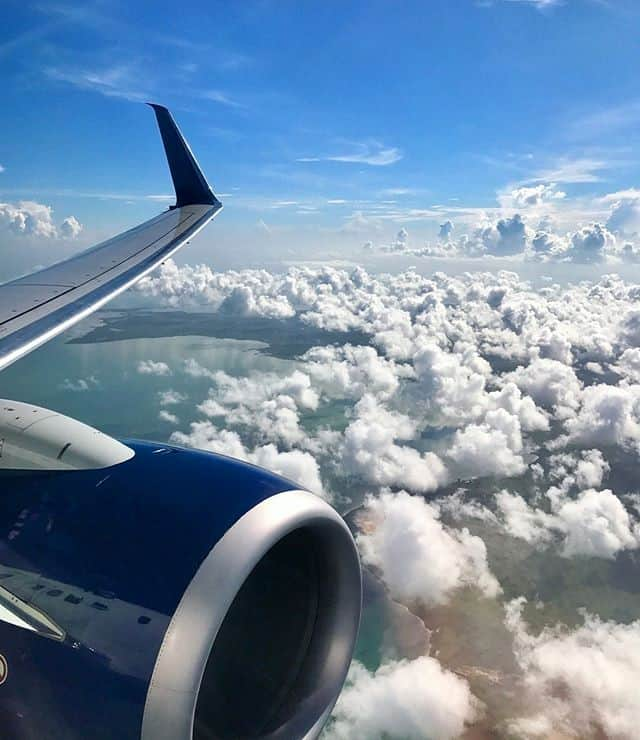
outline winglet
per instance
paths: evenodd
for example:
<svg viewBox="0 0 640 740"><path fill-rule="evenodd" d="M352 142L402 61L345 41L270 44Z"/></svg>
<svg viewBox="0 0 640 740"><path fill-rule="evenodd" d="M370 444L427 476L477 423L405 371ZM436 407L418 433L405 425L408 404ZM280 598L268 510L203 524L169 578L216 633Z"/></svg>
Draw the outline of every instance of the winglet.
<svg viewBox="0 0 640 740"><path fill-rule="evenodd" d="M176 194L176 207L180 207L195 204L202 204L221 205L208 184L189 146L183 137L170 112L166 107L153 103L147 103L154 109L168 162Z"/></svg>

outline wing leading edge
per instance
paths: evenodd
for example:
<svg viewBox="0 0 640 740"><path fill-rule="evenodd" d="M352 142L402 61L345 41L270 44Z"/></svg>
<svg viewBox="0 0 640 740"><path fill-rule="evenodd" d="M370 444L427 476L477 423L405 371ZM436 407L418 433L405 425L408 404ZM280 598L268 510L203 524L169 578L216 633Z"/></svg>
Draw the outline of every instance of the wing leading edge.
<svg viewBox="0 0 640 740"><path fill-rule="evenodd" d="M176 193L176 205L153 219L64 261L45 269L0 286L0 370L27 354L89 315L135 283L174 253L211 220L223 207L214 195L192 153L168 110L161 106L153 104Z"/></svg>

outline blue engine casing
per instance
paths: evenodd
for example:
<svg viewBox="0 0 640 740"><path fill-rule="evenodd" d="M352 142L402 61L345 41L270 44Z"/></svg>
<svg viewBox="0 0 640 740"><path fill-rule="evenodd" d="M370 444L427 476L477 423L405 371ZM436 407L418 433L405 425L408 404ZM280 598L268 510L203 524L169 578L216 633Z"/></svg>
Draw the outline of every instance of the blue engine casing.
<svg viewBox="0 0 640 740"><path fill-rule="evenodd" d="M171 621L194 575L219 541L247 512L276 494L298 488L294 483L261 469L224 456L141 442L126 442L136 453L130 460L106 469L63 472L0 472L0 587L5 598L15 596L23 607L23 619L36 627L29 630L0 619L0 654L6 659L7 674L0 688L0 725L2 738L78 740L116 738L127 740L141 737L147 694L161 646Z"/></svg>

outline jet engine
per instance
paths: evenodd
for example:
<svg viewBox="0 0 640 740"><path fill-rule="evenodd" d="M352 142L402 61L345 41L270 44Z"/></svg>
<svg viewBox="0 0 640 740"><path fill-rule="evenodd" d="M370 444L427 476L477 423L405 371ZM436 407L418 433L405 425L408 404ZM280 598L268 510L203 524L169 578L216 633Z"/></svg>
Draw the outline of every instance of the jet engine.
<svg viewBox="0 0 640 740"><path fill-rule="evenodd" d="M309 739L317 737L343 685L354 648L361 610L361 576L357 552L347 525L327 503L288 480L232 458L163 444L113 439L74 420L35 406L0 400L0 725L2 738L85 740L111 739L176 740Z"/></svg>

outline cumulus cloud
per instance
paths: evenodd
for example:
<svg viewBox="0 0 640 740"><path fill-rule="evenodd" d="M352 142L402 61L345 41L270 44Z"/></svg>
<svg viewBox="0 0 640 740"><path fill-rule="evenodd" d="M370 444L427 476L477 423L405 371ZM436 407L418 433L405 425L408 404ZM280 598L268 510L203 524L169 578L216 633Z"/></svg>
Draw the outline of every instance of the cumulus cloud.
<svg viewBox="0 0 640 740"><path fill-rule="evenodd" d="M0 203L0 221L14 233L22 235L30 235L47 238L55 237L58 233L52 218L52 207L30 201L21 201L16 204Z"/></svg>
<svg viewBox="0 0 640 740"><path fill-rule="evenodd" d="M520 366L513 372L506 375L505 379L510 380L526 393L538 404L553 411L555 416L559 418L564 418L571 415L580 404L581 398L582 384L577 377L572 367L553 359L547 358L535 358L528 366Z"/></svg>
<svg viewBox="0 0 640 740"><path fill-rule="evenodd" d="M395 245L396 249L401 251L405 249L407 245L408 239L408 231L403 226L397 234Z"/></svg>
<svg viewBox="0 0 640 740"><path fill-rule="evenodd" d="M80 222L73 216L66 218L58 228L53 219L53 211L52 207L32 201L20 201L16 203L0 203L0 227L3 226L15 234L45 238L76 238L82 229Z"/></svg>
<svg viewBox="0 0 640 740"><path fill-rule="evenodd" d="M566 259L570 246L569 241L564 237L554 233L539 228L531 240L531 256L533 260L548 261L561 261Z"/></svg>
<svg viewBox="0 0 640 740"><path fill-rule="evenodd" d="M426 731L431 736L446 740L459 737L467 725L480 715L480 704L471 692L467 682L442 667L434 657L424 656L411 661L394 661L385 663L374 672L370 672L358 661L352 664L347 683L334 710L332 722L324 734L330 740L360 740L364 738L395 738L399 740L424 740Z"/></svg>
<svg viewBox="0 0 640 740"><path fill-rule="evenodd" d="M439 229L438 237L440 241L444 242L448 242L454 229L454 224L450 220L446 220L446 221L440 224Z"/></svg>
<svg viewBox="0 0 640 740"><path fill-rule="evenodd" d="M480 241L486 253L498 256L505 256L523 253L525 249L527 236L526 227L521 215L517 213L510 217L499 219L495 225L481 228L474 234L474 239Z"/></svg>
<svg viewBox="0 0 640 740"><path fill-rule="evenodd" d="M523 446L520 422L516 416L509 414L505 409L498 409L488 412L483 423L469 425L462 430L458 430L454 436L452 444L448 450L447 457L452 462L451 469L455 477L465 480L473 478L490 476L507 477L518 475L524 472L525 464L522 455Z"/></svg>
<svg viewBox="0 0 640 740"><path fill-rule="evenodd" d="M75 380L67 378L59 385L59 388L66 391L77 392L86 392L100 386L100 382L94 374L85 379L81 378Z"/></svg>
<svg viewBox="0 0 640 740"><path fill-rule="evenodd" d="M189 433L175 432L170 436L173 443L193 447L234 457L268 469L290 479L315 493L324 494L318 465L315 459L310 453L299 450L279 451L274 444L261 445L252 449L246 448L237 432L220 430L209 421L191 423Z"/></svg>
<svg viewBox="0 0 640 740"><path fill-rule="evenodd" d="M367 392L382 398L388 398L397 392L401 379L413 377L414 373L409 365L397 363L392 359L388 359L378 353L375 348L368 346L353 346L348 344L341 346L331 345L313 348L305 353L301 358L304 363L304 370L323 393L332 398L360 398Z"/></svg>
<svg viewBox="0 0 640 740"><path fill-rule="evenodd" d="M356 475L368 482L383 486L406 487L413 491L424 492L434 490L448 480L448 474L440 458L432 452L421 453L413 447L396 443L413 439L416 435L415 422L405 415L385 409L372 395L365 395L355 407L356 418L345 429L341 460L344 470L349 474Z"/></svg>
<svg viewBox="0 0 640 740"><path fill-rule="evenodd" d="M63 220L60 226L60 234L63 238L74 239L79 235L83 228L82 224L73 216L69 216Z"/></svg>
<svg viewBox="0 0 640 740"><path fill-rule="evenodd" d="M533 544L547 545L556 541L561 555L568 557L581 556L613 559L621 550L636 549L640 546L640 525L627 510L621 500L609 489L597 490L610 468L601 451L593 448L578 455L566 453L550 457L549 479L559 482L547 490L540 504L546 503L546 507L530 505L518 494L504 490L496 495L496 504L509 534ZM571 496L571 492L576 490L578 495Z"/></svg>
<svg viewBox="0 0 640 740"><path fill-rule="evenodd" d="M610 471L610 465L605 459L602 452L596 449L582 451L580 458L572 458L571 462L573 466L573 474L569 479L569 484L575 480L575 484L580 490L588 488L597 488L601 486L604 478ZM568 456L562 455L560 460L566 460ZM566 482L569 477L565 477Z"/></svg>
<svg viewBox="0 0 640 740"><path fill-rule="evenodd" d="M576 500L565 501L557 510L557 524L565 534L563 554L568 557L579 555L610 558L623 549L636 549L640 544L640 528L634 523L620 500L610 490L598 491L590 489L581 493Z"/></svg>
<svg viewBox="0 0 640 740"><path fill-rule="evenodd" d="M611 248L615 243L615 239L611 233L603 226L597 223L593 223L578 230L571 237L571 259L575 262L598 262L603 261L607 247Z"/></svg>
<svg viewBox="0 0 640 740"><path fill-rule="evenodd" d="M630 190L613 193L606 197L606 200L613 201L613 206L606 225L608 230L614 233L619 233L623 235L636 235L640 230L640 190L636 189L630 189Z"/></svg>
<svg viewBox="0 0 640 740"><path fill-rule="evenodd" d="M486 548L481 538L471 535L467 529L459 530L447 527L440 521L438 509L418 497L414 497L402 491L396 494L383 493L377 498L370 496L365 503L364 521L358 541L364 563L378 569L393 598L407 604L418 602L430 606L446 603L456 589L466 586L476 588L485 597L495 597L500 591L500 586L488 567Z"/></svg>
<svg viewBox="0 0 640 740"><path fill-rule="evenodd" d="M165 362L149 360L143 360L138 363L137 368L137 373L145 375L166 376L171 375L171 370Z"/></svg>
<svg viewBox="0 0 640 740"><path fill-rule="evenodd" d="M561 200L566 197L566 193L557 189L555 183L545 184L532 185L534 186L522 186L514 189L500 197L500 202L503 207L509 207L519 209L534 208L539 207L553 201Z"/></svg>
<svg viewBox="0 0 640 740"><path fill-rule="evenodd" d="M640 712L640 694L637 690L637 677L640 673L640 622L618 624L601 620L595 616L584 614L584 624L572 631L561 625L546 628L537 635L530 632L522 616L525 600L521 598L507 604L505 624L514 636L514 651L523 676L523 688L527 710L522 716L513 718L509 724L511 732L523 738L546 738L551 736L586 737L595 734L623 740L636 737Z"/></svg>
<svg viewBox="0 0 640 740"><path fill-rule="evenodd" d="M586 387L582 392L580 408L575 416L566 419L565 426L567 433L563 440L567 444L585 447L597 447L633 444L640 440L640 385L630 385L617 387L603 384Z"/></svg>
<svg viewBox="0 0 640 740"><path fill-rule="evenodd" d="M264 373L246 377L233 377L221 371L211 373L193 361L188 361L184 367L192 375L204 374L215 383L207 399L198 406L199 410L208 417L220 417L230 424L247 427L255 434L259 434L263 441L280 441L290 447L305 440L305 434L299 424L300 410L315 410L318 405L318 394L311 386L311 381L308 375L297 370L285 377Z"/></svg>
<svg viewBox="0 0 640 740"><path fill-rule="evenodd" d="M172 389L171 389L158 393L160 405L164 407L169 406L176 405L182 403L187 399L186 395Z"/></svg>
<svg viewBox="0 0 640 740"><path fill-rule="evenodd" d="M179 418L174 414L165 409L161 409L157 417L162 421L175 425L179 423Z"/></svg>
<svg viewBox="0 0 640 740"><path fill-rule="evenodd" d="M622 376L627 381L632 384L636 384L640 382L640 347L626 348L618 359L617 363L611 366L611 369Z"/></svg>

